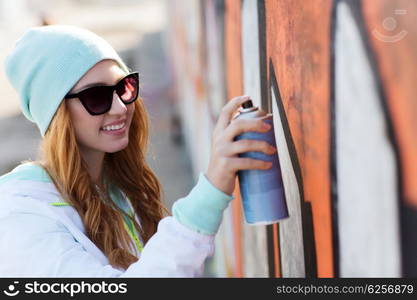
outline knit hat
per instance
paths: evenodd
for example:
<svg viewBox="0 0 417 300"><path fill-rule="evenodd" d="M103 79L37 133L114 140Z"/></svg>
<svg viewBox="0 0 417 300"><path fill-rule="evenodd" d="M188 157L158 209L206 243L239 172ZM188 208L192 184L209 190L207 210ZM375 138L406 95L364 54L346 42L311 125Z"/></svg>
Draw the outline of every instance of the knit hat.
<svg viewBox="0 0 417 300"><path fill-rule="evenodd" d="M37 124L42 136L44 136L55 113L64 97L90 68L104 59L111 59L117 62L124 71L128 72L128 69L111 45L93 32L78 27L65 25L50 25L41 27L34 27L30 29L17 41L13 50L6 58L5 64L6 74L13 86L20 95L20 102L22 111L26 118Z"/></svg>

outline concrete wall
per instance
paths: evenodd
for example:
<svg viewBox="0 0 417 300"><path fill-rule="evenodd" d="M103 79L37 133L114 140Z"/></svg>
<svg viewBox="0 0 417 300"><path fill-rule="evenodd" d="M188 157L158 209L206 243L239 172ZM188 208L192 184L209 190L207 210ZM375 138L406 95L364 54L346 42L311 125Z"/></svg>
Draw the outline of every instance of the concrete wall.
<svg viewBox="0 0 417 300"><path fill-rule="evenodd" d="M209 157L209 141L203 135L210 136L222 103L238 95L250 94L256 104L274 115L275 133L290 218L275 225L251 227L246 225L243 218L238 185L235 191L235 199L225 214L225 219L217 238L217 251L211 263L213 276L262 277L386 277L416 276L417 225L417 143L415 137L417 130L417 105L414 85L417 78L417 30L415 25L417 4L409 1L335 0L300 1L278 0L195 0L183 7L180 1L174 1L173 6L171 39L176 67L179 104L195 171L203 171Z"/></svg>

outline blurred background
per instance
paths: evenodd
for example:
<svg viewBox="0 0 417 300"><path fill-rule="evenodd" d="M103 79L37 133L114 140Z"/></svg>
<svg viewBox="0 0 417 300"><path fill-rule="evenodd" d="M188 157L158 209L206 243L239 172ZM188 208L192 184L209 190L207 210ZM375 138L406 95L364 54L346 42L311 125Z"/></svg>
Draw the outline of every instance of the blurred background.
<svg viewBox="0 0 417 300"><path fill-rule="evenodd" d="M273 114L275 131L286 199L290 217L276 224L264 226L249 226L244 220L238 184L234 193L235 198L225 212L223 222L217 235L215 256L207 261L206 277L415 277L417 273L417 151L417 105L415 84L417 80L417 2L413 0L153 0L13 0L0 0L0 66L3 70L4 58L16 40L28 27L43 24L72 24L87 28L102 36L112 44L131 68L139 70L142 80L142 95L151 118L151 144L148 161L162 183L168 208L179 198L186 195L195 184L200 172L205 171L209 161L211 134L221 109L229 99L244 94L250 95L255 105ZM0 174L7 172L24 159L35 159L40 137L38 130L20 114L18 97L1 71L0 79Z"/></svg>

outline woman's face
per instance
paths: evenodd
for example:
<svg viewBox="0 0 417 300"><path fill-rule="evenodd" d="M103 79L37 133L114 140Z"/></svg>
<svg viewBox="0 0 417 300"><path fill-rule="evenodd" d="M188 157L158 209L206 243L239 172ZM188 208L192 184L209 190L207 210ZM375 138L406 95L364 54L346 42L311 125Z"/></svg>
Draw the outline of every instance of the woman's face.
<svg viewBox="0 0 417 300"><path fill-rule="evenodd" d="M111 109L105 114L93 116L88 113L78 98L67 99L66 104L69 110L72 122L75 129L76 136L81 153L89 156L95 153L101 153L106 152L111 153L119 151L123 149L128 145L129 139L129 130L134 110L134 104L124 104L120 99L116 93L114 93ZM70 92L75 93L79 92L87 86L92 84L113 85L126 75L116 62L111 60L103 60L97 64L87 72L73 88ZM109 125L117 125L125 123L121 130L114 131L104 130L103 127Z"/></svg>

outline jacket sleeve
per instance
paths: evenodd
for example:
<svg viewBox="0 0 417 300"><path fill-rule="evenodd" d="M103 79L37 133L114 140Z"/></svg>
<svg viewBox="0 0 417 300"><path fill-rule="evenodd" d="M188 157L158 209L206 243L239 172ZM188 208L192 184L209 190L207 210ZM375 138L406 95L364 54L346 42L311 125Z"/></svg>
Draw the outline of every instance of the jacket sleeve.
<svg viewBox="0 0 417 300"><path fill-rule="evenodd" d="M207 178L203 173L200 173L199 179L197 184L186 197L180 199L174 203L172 208L173 216L182 224L183 224L189 228L201 233L211 235L216 234L222 221L223 212L233 198L233 196L226 194L215 187Z"/></svg>

